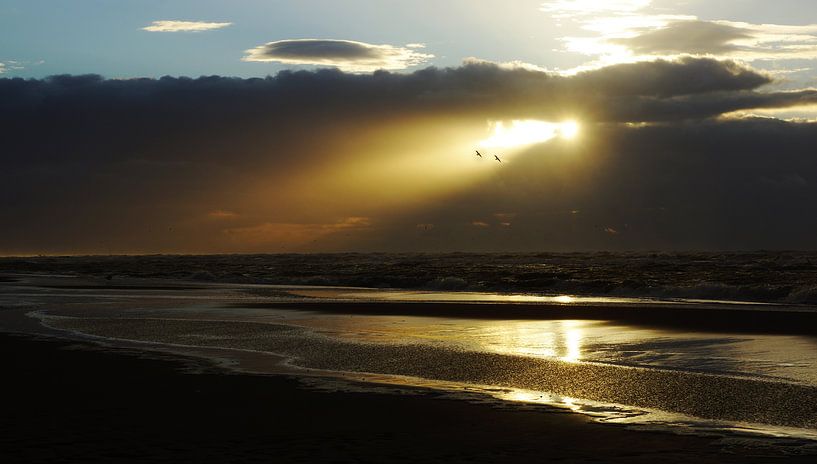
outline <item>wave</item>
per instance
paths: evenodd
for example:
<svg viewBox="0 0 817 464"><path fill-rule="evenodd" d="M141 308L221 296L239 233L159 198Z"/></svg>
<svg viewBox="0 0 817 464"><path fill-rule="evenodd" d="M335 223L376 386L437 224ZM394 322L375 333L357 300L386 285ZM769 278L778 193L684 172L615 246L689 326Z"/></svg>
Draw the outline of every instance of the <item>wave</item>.
<svg viewBox="0 0 817 464"><path fill-rule="evenodd" d="M437 254L410 253L273 254L267 255L172 255L0 258L0 272L31 272L88 275L113 279L122 277L177 279L235 283L337 286L459 291L513 292L519 293L699 299L769 302L795 304L817 304L817 252L762 252L696 253L459 253Z"/></svg>

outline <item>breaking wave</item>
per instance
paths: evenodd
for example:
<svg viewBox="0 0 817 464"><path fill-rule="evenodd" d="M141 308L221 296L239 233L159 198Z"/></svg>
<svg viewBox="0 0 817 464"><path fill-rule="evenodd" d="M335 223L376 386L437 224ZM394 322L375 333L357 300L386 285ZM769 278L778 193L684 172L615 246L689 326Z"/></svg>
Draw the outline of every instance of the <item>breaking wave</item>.
<svg viewBox="0 0 817 464"><path fill-rule="evenodd" d="M750 301L796 304L817 304L817 252L789 252L679 253L454 253L444 254L398 253L285 254L263 255L211 255L199 256L175 255L1 258L0 271L19 272L68 273L109 277L167 278L236 283L333 286L557 294Z"/></svg>

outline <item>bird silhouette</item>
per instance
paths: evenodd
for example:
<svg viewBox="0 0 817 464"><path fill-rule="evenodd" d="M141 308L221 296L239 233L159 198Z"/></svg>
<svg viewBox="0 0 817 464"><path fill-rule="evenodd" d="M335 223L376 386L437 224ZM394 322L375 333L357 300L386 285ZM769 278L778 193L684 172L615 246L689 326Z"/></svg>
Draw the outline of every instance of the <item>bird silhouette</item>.
<svg viewBox="0 0 817 464"><path fill-rule="evenodd" d="M481 158L483 157L481 153L477 150L476 152L476 156L480 157Z"/></svg>
<svg viewBox="0 0 817 464"><path fill-rule="evenodd" d="M496 155L494 155L495 159L499 162L501 163L502 162L500 158Z"/></svg>

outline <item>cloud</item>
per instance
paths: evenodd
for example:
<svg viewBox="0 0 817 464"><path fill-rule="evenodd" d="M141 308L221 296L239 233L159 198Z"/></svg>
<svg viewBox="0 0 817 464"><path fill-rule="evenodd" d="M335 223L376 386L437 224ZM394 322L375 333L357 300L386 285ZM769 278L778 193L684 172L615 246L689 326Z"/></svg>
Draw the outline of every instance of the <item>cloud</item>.
<svg viewBox="0 0 817 464"><path fill-rule="evenodd" d="M348 217L331 223L265 223L246 227L232 228L224 230L224 234L234 243L243 248L254 248L260 246L268 246L288 248L297 250L311 243L326 239L334 235L352 231L368 229L372 224L368 217Z"/></svg>
<svg viewBox="0 0 817 464"><path fill-rule="evenodd" d="M817 124L731 118L730 112L817 104L817 91L767 92L771 77L738 63L697 57L617 65L567 76L474 61L456 68L428 68L409 73L348 74L337 70L285 71L271 77L247 79L220 77L113 80L94 76L55 76L45 79L0 79L0 162L0 253L77 252L210 252L299 250L493 249L576 249L610 245L604 226L627 231L617 236L615 246L634 247L639 239L658 248L719 246L800 247L813 241L817 211L817 167L810 148L817 144ZM488 120L533 119L564 121L566 115L581 122L582 134L573 141L557 139L516 152L502 168L473 159L473 144L484 138ZM474 227L475 217L490 225L513 222L513 227ZM417 224L434 224L433 232L417 234ZM727 241L728 233L739 234L734 242Z"/></svg>
<svg viewBox="0 0 817 464"><path fill-rule="evenodd" d="M712 22L695 20L673 22L662 28L648 30L634 37L619 39L612 39L611 42L625 46L637 54L660 55L691 54L700 54L721 55L736 51L740 48L733 42L738 40L751 38L752 34L750 30L737 27L731 25Z"/></svg>
<svg viewBox="0 0 817 464"><path fill-rule="evenodd" d="M560 27L574 32L559 38L565 52L586 56L588 60L570 69L563 70L561 74L570 75L583 71L601 68L614 64L653 60L659 58L674 60L683 56L709 57L737 60L765 68L776 75L788 78L775 84L779 88L795 88L810 85L815 76L811 66L804 66L804 62L817 60L817 24L791 25L754 23L724 20L705 20L693 15L672 13L674 7L664 2L654 2L647 0L618 1L588 0L554 0L542 3L542 10L556 18Z"/></svg>
<svg viewBox="0 0 817 464"><path fill-rule="evenodd" d="M593 15L600 13L629 13L643 9L651 4L651 0L551 0L542 3L541 10L552 14L557 17L567 17Z"/></svg>
<svg viewBox="0 0 817 464"><path fill-rule="evenodd" d="M43 80L7 80L0 85L11 128L23 122L56 124L56 114L39 115L35 110L45 104L54 108L85 99L88 108L82 111L89 118L116 118L153 127L150 119L161 113L172 125L160 132L170 135L175 126L183 126L192 113L199 119L232 127L243 121L252 121L268 108L264 117L273 120L296 120L327 116L330 111L336 114L366 114L376 118L391 113L423 115L465 114L493 120L529 118L560 122L568 114L585 121L628 122L664 120L676 109L679 118L716 116L726 112L757 107L794 106L812 98L810 93L755 92L773 81L769 76L733 62L699 58L685 58L672 61L664 60L616 65L568 77L520 68L508 68L486 62L471 62L456 68L429 68L406 74L382 72L366 75L352 75L333 70L286 72L263 79L236 79L219 77L106 80L96 76L56 76ZM116 126L109 132L92 134L94 138L111 139L128 126ZM63 123L78 128L79 121L68 119Z"/></svg>
<svg viewBox="0 0 817 464"><path fill-rule="evenodd" d="M223 210L214 210L207 213L207 216L212 219L219 220L225 220L238 218L239 216L238 214L231 211Z"/></svg>
<svg viewBox="0 0 817 464"><path fill-rule="evenodd" d="M0 62L0 74L6 73L12 71L17 71L25 69L27 65L38 65L43 63L43 61L33 62L34 63L26 62L22 62L13 60L9 60L5 62Z"/></svg>
<svg viewBox="0 0 817 464"><path fill-rule="evenodd" d="M672 21L652 27L633 29L629 31L634 36L623 38L608 37L603 40L610 44L622 46L635 56L675 56L683 54L718 56L740 59L745 61L776 60L817 59L817 25L791 26L725 21L704 21L695 19L689 20Z"/></svg>
<svg viewBox="0 0 817 464"><path fill-rule="evenodd" d="M463 65L477 65L484 64L497 66L503 69L513 70L518 69L548 73L550 70L534 64L516 60L505 62L500 62L487 60L474 57L466 57L463 61Z"/></svg>
<svg viewBox="0 0 817 464"><path fill-rule="evenodd" d="M734 62L685 57L677 60L660 60L614 65L599 70L580 73L565 81L580 87L610 96L654 96L665 97L716 92L752 90L772 82L772 78L765 74Z"/></svg>
<svg viewBox="0 0 817 464"><path fill-rule="evenodd" d="M817 24L799 25L754 24L742 22L719 21L715 23L747 31L748 37L732 41L736 48L730 55L746 61L775 60L812 60L817 59Z"/></svg>
<svg viewBox="0 0 817 464"><path fill-rule="evenodd" d="M334 67L351 73L366 73L378 70L400 70L421 64L431 59L433 55L417 51L423 44L409 44L404 47L388 45L375 45L357 41L321 39L293 39L270 42L246 51L243 61L258 62L276 62L297 65L312 65Z"/></svg>
<svg viewBox="0 0 817 464"><path fill-rule="evenodd" d="M143 30L153 32L200 32L225 28L233 24L232 22L214 22L192 21L168 20L159 20L153 21L150 25L142 28Z"/></svg>
<svg viewBox="0 0 817 464"><path fill-rule="evenodd" d="M638 3L626 3L615 8L596 10L564 16L590 34L561 37L567 51L593 57L593 61L579 66L577 70L591 69L618 63L653 59L659 57L671 59L686 55L708 56L735 59L749 62L777 60L817 60L817 24L796 25L756 24L744 22L720 20L702 20L695 16L667 14L661 10L650 7L650 2ZM568 69L567 73L576 72Z"/></svg>

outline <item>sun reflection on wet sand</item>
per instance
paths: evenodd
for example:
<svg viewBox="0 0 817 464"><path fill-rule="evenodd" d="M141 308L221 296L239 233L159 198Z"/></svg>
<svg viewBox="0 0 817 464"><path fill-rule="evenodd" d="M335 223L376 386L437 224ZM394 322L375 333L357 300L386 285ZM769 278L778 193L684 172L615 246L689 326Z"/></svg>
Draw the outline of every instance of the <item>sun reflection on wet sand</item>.
<svg viewBox="0 0 817 464"><path fill-rule="evenodd" d="M595 296L513 294L488 293L484 292L391 290L377 289L362 289L356 290L328 288L302 289L298 288L288 291L294 295L316 298L369 301L411 301L434 302L480 302L491 303L495 302L516 303L582 304L613 304L662 303L662 301L642 298Z"/></svg>
<svg viewBox="0 0 817 464"><path fill-rule="evenodd" d="M508 401L523 403L543 404L553 406L561 407L575 411L580 411L583 407L577 399L566 396L557 395L536 391L520 389L512 389L507 391L495 392L492 395L497 398Z"/></svg>
<svg viewBox="0 0 817 464"><path fill-rule="evenodd" d="M287 323L305 326L335 337L372 343L426 344L453 349L542 358L574 364L586 362L678 369L693 368L707 372L734 373L785 378L817 386L817 373L814 369L814 340L799 336L700 334L618 325L602 321L576 320L490 320L392 316L339 316L320 314L290 313Z"/></svg>
<svg viewBox="0 0 817 464"><path fill-rule="evenodd" d="M293 296L331 300L371 302L468 302L491 303L537 303L555 305L641 305L645 304L662 305L716 304L738 306L757 306L774 307L776 303L745 301L675 298L667 299L645 297L633 297L586 295L550 295L515 293L500 293L465 291L403 290L397 290L373 288L325 287L300 287L280 286Z"/></svg>
<svg viewBox="0 0 817 464"><path fill-rule="evenodd" d="M562 360L568 362L578 362L581 358L582 330L575 326L579 321L561 321L562 326L565 327L564 334L565 355L561 357Z"/></svg>
<svg viewBox="0 0 817 464"><path fill-rule="evenodd" d="M314 318L307 316L291 322L323 331L333 336L378 343L420 343L505 354L538 357L573 363L581 362L586 357L583 351L587 334L593 334L593 343L597 344L602 341L628 343L651 332L643 329L637 334L616 333L615 329L600 321L567 320L549 321L531 321L449 320L419 317L380 316L376 317L341 317L325 316Z"/></svg>
<svg viewBox="0 0 817 464"><path fill-rule="evenodd" d="M558 359L567 362L579 362L582 358L582 340L583 332L581 327L589 322L581 321L563 320L565 321L555 321L549 324L512 324L508 329L498 326L491 327L490 332L481 334L480 339L484 341L479 348L507 354L533 356Z"/></svg>

